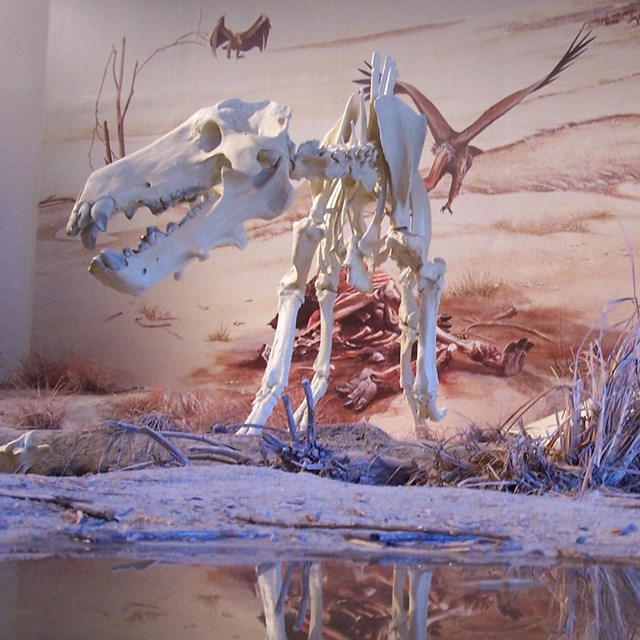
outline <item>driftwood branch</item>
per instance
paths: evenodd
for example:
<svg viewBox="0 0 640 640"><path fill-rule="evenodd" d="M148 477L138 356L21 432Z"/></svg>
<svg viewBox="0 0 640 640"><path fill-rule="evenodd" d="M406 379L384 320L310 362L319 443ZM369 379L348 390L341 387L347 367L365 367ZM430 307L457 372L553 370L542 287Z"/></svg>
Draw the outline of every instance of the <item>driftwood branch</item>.
<svg viewBox="0 0 640 640"><path fill-rule="evenodd" d="M146 425L141 426L141 431L157 442L163 447L183 466L187 466L191 464L191 462L187 456L177 447L159 432L155 431Z"/></svg>
<svg viewBox="0 0 640 640"><path fill-rule="evenodd" d="M187 465L196 460L207 460L226 463L246 464L252 462L252 458L229 444L201 435L176 431L161 431L153 429L146 425L138 426L123 421L107 420L106 425L133 433L147 435L163 447L182 465ZM188 454L172 443L170 439L180 439L201 442L204 446L188 447Z"/></svg>
<svg viewBox="0 0 640 640"><path fill-rule="evenodd" d="M74 496L69 496L50 494L32 494L27 492L13 491L1 491L0 496L14 499L38 501L57 505L74 511L78 511L93 518L108 521L120 521L118 514L112 510L95 507L91 502L83 498L78 498Z"/></svg>

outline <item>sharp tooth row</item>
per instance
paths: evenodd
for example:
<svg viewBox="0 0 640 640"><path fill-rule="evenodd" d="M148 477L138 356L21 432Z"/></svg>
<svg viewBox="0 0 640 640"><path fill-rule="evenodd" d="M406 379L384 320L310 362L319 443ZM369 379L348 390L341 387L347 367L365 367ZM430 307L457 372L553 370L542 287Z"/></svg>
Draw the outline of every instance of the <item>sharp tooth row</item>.
<svg viewBox="0 0 640 640"><path fill-rule="evenodd" d="M153 199L145 200L144 203L154 215L158 215L178 202L192 200L198 197L202 192L202 188L197 186L193 186L185 189L178 190L166 196L161 196L157 199Z"/></svg>
<svg viewBox="0 0 640 640"><path fill-rule="evenodd" d="M193 208L197 209L202 204L208 201L208 194L203 192L202 188L196 186L185 189L176 191L168 196L161 196L157 199L148 199L140 202L140 205L144 205L150 210L153 215L159 215L175 204L181 202L186 202L191 205L199 199L202 201ZM137 204L123 210L128 219L132 219L137 209Z"/></svg>
<svg viewBox="0 0 640 640"><path fill-rule="evenodd" d="M201 202L189 209L185 215L179 223L168 222L165 233L156 226L149 226L141 237L139 247L135 249L125 247L121 252L111 248L102 250L99 257L106 268L115 271L123 270L137 254L143 253L185 224L188 220L193 219L208 201L208 196L197 189L191 189L190 191L173 194L172 197L177 196L176 201L185 198L188 193L193 194L194 199L200 198ZM83 232L83 239L95 245L95 235L97 235L97 221ZM152 212L156 213L157 200L144 203ZM193 255L201 260L206 260L209 253L202 250ZM123 211L130 220L134 216L136 207ZM181 277L181 273L175 274L176 279Z"/></svg>

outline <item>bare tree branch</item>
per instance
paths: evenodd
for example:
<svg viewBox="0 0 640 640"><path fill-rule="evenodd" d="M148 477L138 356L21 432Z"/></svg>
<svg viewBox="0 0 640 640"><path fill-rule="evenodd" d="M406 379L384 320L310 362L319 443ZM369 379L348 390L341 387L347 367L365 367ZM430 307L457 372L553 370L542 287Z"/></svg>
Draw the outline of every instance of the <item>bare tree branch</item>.
<svg viewBox="0 0 640 640"><path fill-rule="evenodd" d="M133 66L125 99L123 100L125 77L126 37L123 36L119 48L113 46L104 68L98 92L94 106L94 126L88 154L90 167L94 169L92 161L92 153L97 139L103 144L105 149L104 160L108 164L126 155L126 149L125 120L135 93L135 86L142 69L159 54L167 50L178 46L187 45L207 46L209 35L202 30L202 11L201 11L196 29L180 36L173 41L156 49L141 63L137 59ZM106 78L110 68L115 94L114 105L115 111L116 131L118 143L118 157L112 150L107 119L101 117L100 103L105 87Z"/></svg>
<svg viewBox="0 0 640 640"><path fill-rule="evenodd" d="M111 64L112 58L116 52L113 46L104 68L98 92L94 106L94 129L93 127L91 142L88 153L89 164L92 169L94 169L92 161L92 153L96 140L100 140L105 146L105 158L111 158L111 161L107 161L107 165L114 160L111 151L108 140L103 137L103 126L100 120L100 112L99 105L106 79L107 74ZM106 124L106 120L103 122Z"/></svg>
<svg viewBox="0 0 640 640"><path fill-rule="evenodd" d="M116 113L117 133L119 153L120 159L126 155L124 139L124 123L121 106L123 81L124 77L124 67L126 47L126 37L123 37L121 42L120 57L120 63L116 77L114 73L114 83L116 87L116 99L115 103ZM115 73L115 57L114 59L114 71Z"/></svg>

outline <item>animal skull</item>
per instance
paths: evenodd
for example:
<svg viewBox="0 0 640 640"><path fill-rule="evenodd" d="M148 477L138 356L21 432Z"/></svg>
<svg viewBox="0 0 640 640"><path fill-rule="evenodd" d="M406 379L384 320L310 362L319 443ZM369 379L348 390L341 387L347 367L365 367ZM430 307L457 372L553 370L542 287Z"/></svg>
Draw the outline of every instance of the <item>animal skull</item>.
<svg viewBox="0 0 640 640"><path fill-rule="evenodd" d="M182 124L147 147L93 173L76 202L67 226L68 235L80 234L85 248L94 249L98 231L106 231L108 222L113 215L122 212L130 219L139 207L146 206L156 215L179 203L189 203L190 209L179 224L169 223L164 232L154 226L148 227L137 249L126 248L122 251L106 248L92 260L89 270L102 283L124 293L139 295L169 275L180 277L183 268L194 259L205 260L210 250L225 243L243 248L248 243L242 222L252 218L271 219L282 213L290 204L294 194L289 178L294 147L288 136L289 107L268 101L253 103L232 99L199 111Z"/></svg>

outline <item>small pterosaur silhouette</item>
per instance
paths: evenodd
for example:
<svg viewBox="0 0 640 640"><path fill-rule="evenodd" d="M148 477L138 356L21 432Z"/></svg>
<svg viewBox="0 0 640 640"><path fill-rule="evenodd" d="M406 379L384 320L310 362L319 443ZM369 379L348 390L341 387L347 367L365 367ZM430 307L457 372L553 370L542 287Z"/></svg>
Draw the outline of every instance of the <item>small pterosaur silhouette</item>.
<svg viewBox="0 0 640 640"><path fill-rule="evenodd" d="M440 210L452 212L451 205L458 194L465 176L471 167L474 159L482 150L470 144L472 140L490 125L530 95L553 82L576 58L580 56L594 39L590 31L584 34L582 28L565 53L548 75L527 87L508 96L489 108L467 128L460 132L454 130L433 103L414 86L403 82L396 82L394 93L404 94L411 98L419 111L427 117L428 125L434 139L433 151L435 156L430 172L424 180L427 190L431 191L445 174L450 174L452 179L447 202ZM354 82L368 86L372 68L365 62L369 69L359 69L366 77Z"/></svg>
<svg viewBox="0 0 640 640"><path fill-rule="evenodd" d="M216 50L226 42L227 59L231 57L231 52L236 50L236 58L242 57L241 52L248 51L256 47L263 51L266 47L268 38L271 27L270 19L263 13L248 30L240 33L235 33L226 28L224 15L220 18L210 37L210 43L212 51L214 57L217 57Z"/></svg>

